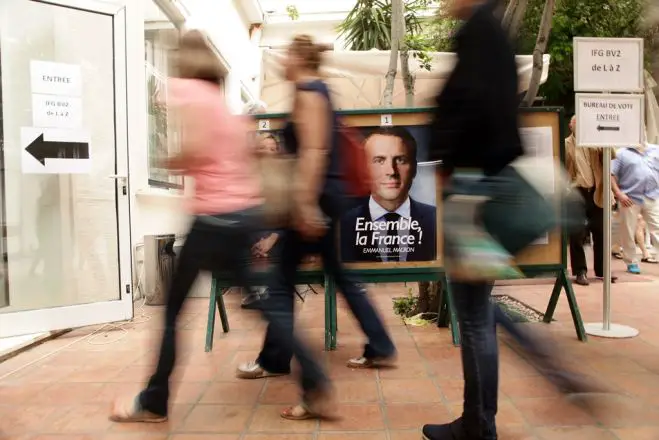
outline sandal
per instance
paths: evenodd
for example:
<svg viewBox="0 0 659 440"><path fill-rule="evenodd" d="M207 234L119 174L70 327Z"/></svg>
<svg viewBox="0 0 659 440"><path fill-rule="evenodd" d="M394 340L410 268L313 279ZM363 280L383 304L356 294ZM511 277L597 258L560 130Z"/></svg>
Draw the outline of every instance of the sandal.
<svg viewBox="0 0 659 440"><path fill-rule="evenodd" d="M394 354L394 356L382 357L367 358L363 356L361 357L349 359L347 363L348 368L360 369L379 368L383 368L392 367L395 361L396 357Z"/></svg>
<svg viewBox="0 0 659 440"><path fill-rule="evenodd" d="M311 411L303 402L297 405L287 408L280 413L281 417L288 420L297 421L316 419L321 419L322 416Z"/></svg>
<svg viewBox="0 0 659 440"><path fill-rule="evenodd" d="M294 421L311 420L335 421L339 419L334 413L335 409L334 401L330 391L316 392L314 397L309 397L304 401L297 405L287 408L280 413L281 417L285 419Z"/></svg>
<svg viewBox="0 0 659 440"><path fill-rule="evenodd" d="M622 252L612 252L612 256L617 259L621 260L624 259L624 256Z"/></svg>
<svg viewBox="0 0 659 440"><path fill-rule="evenodd" d="M139 395L130 401L115 402L109 420L118 423L161 423L167 421L168 417L165 415L159 415L144 409L139 402Z"/></svg>
<svg viewBox="0 0 659 440"><path fill-rule="evenodd" d="M249 380L258 379L273 377L283 376L289 373L273 373L268 371L261 367L259 363L255 361L252 361L239 365L236 371L236 377L240 379L247 379Z"/></svg>
<svg viewBox="0 0 659 440"><path fill-rule="evenodd" d="M641 262L651 264L658 264L659 262L653 257L649 257L647 258L643 258L642 257Z"/></svg>

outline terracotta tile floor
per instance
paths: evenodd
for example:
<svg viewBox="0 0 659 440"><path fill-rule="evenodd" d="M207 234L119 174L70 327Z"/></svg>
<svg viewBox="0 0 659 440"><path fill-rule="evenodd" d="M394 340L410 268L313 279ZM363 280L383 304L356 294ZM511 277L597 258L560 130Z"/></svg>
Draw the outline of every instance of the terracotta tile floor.
<svg viewBox="0 0 659 440"><path fill-rule="evenodd" d="M297 389L288 377L245 383L233 378L235 364L256 357L264 328L255 314L238 309L238 294L228 295L232 331L227 335L217 332L213 353L203 352L207 300L190 300L181 321L181 364L173 378L174 390L170 422L158 425L116 425L106 419L114 396L136 393L153 366L161 312L159 308L138 309L136 322L120 326L79 329L0 364L0 439L5 440L312 440L395 440L420 439L419 427L426 422L447 422L460 413L462 388L459 350L451 346L449 331L434 327L414 328L405 326L392 313L391 298L406 293L403 285L371 287L371 293L390 328L400 351L399 368L379 371L352 371L343 366L346 360L359 352L362 337L344 305L340 302L338 351L323 353L323 297L310 294L298 310L300 330L325 361L334 380L341 403L342 420L332 423L283 421L277 411L296 401ZM641 336L628 340L604 340L591 338L587 345L576 341L566 301L561 299L554 324L528 324L554 340L573 366L610 385L618 393L597 400L602 409L595 414L586 413L556 393L518 353L506 336L501 337L500 404L497 423L503 440L551 439L572 440L659 440L659 277L655 271L636 278L625 274L613 288L613 321L638 327ZM552 287L544 283L496 287L542 311L545 307ZM601 283L594 282L589 288L575 287L585 322L601 320ZM616 270L624 270L619 262L615 262Z"/></svg>

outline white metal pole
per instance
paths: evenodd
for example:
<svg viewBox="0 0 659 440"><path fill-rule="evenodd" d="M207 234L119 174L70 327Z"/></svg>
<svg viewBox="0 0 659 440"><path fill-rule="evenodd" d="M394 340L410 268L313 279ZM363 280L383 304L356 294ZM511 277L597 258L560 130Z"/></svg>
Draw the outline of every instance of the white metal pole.
<svg viewBox="0 0 659 440"><path fill-rule="evenodd" d="M591 323L585 324L586 333L590 335L608 338L630 338L638 335L639 331L632 327L611 323L611 216L612 210L611 187L611 147L605 147L603 153L603 231L603 274L604 278L603 283L603 322L599 323Z"/></svg>
<svg viewBox="0 0 659 440"><path fill-rule="evenodd" d="M589 128L585 132L583 121L577 120L577 147L582 148L595 145L607 145L602 153L603 163L603 251L603 318L602 322L585 324L586 333L590 335L611 338L629 338L640 334L637 329L611 322L611 254L612 228L611 167L612 147L618 145L631 146L643 141L643 111L644 105L641 93L644 89L643 56L643 38L627 39L574 37L573 42L574 88L575 92L583 92L587 91L591 93L577 93L575 107L578 119L582 116L590 120ZM621 48L618 52L632 55L639 63L627 63L624 71L601 68L612 47ZM621 109L615 100L635 101L633 106L639 113L629 113L625 116L618 115L613 118L600 118L600 109L613 115ZM597 96L603 101L595 114L593 106L582 105L580 100ZM607 84L617 89L618 95L612 95ZM612 126L602 127L599 122L606 119ZM592 49L599 44L598 50Z"/></svg>
<svg viewBox="0 0 659 440"><path fill-rule="evenodd" d="M603 153L603 202L604 206L603 213L603 272L604 279L603 298L603 329L609 332L611 323L611 229L611 217L612 211L611 188L611 148L605 147Z"/></svg>

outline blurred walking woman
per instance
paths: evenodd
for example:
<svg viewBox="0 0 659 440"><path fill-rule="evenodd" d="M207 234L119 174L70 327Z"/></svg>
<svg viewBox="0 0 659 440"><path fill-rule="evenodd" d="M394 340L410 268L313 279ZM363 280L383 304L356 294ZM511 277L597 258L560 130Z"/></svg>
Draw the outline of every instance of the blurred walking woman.
<svg viewBox="0 0 659 440"><path fill-rule="evenodd" d="M284 411L282 417L293 420L323 417L329 415L331 398L329 379L311 352L293 333L294 289L297 268L305 254L317 252L321 254L325 271L334 278L347 303L368 339L362 355L349 361L347 366L355 368L377 367L380 362L391 360L395 354L395 348L380 319L362 287L344 273L338 259L336 244L336 225L345 208L345 199L341 168L337 130L338 119L333 109L327 85L321 80L319 72L323 48L313 42L309 36L296 36L289 48L285 62L285 77L295 85L292 115L283 132L283 141L290 153L297 155L297 168L295 178L293 225L282 232L280 256L268 289L269 297L262 301L261 308L269 324L262 350L256 361L238 366L237 376L244 379L257 379L290 373L291 357L295 356L301 368L302 403Z"/></svg>
<svg viewBox="0 0 659 440"><path fill-rule="evenodd" d="M193 220L181 253L168 293L162 342L157 366L146 387L138 396L125 402L116 402L110 419L117 422L160 422L166 420L168 413L169 379L174 367L176 354L176 322L184 301L201 270L224 271L235 276L236 285L249 288L249 258L252 227L259 224L262 200L259 181L255 171L254 156L248 144L247 123L242 116L233 116L227 107L219 85L223 78L223 73L203 34L198 31L190 31L181 38L178 56L178 77L169 80L169 98L180 114L182 127L181 153L165 161L170 170L195 178L195 189L189 205Z"/></svg>

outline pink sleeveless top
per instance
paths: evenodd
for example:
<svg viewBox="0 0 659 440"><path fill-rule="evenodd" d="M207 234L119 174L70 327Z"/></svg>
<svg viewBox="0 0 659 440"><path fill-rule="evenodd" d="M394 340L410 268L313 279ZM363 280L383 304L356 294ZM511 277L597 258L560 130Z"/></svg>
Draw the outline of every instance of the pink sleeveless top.
<svg viewBox="0 0 659 440"><path fill-rule="evenodd" d="M195 190L189 205L192 214L211 215L233 212L247 209L262 204L260 185L253 154L248 143L248 119L231 113L225 103L225 99L219 87L203 80L171 78L168 85L168 102L179 109L182 126L181 144L183 153L187 151L195 158L187 169L182 170L183 174L192 177L195 182Z"/></svg>

